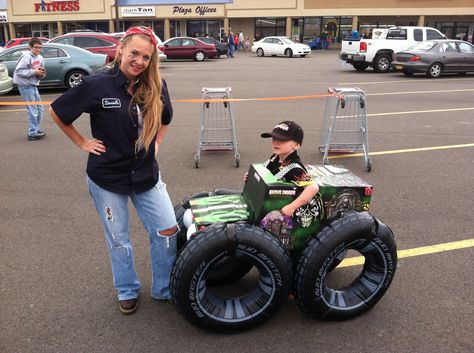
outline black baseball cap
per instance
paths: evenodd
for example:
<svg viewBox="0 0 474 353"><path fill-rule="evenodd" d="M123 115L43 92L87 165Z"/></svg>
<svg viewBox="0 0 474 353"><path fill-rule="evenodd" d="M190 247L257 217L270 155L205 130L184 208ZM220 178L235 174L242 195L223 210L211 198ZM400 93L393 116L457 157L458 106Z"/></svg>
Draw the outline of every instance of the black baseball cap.
<svg viewBox="0 0 474 353"><path fill-rule="evenodd" d="M278 139L287 141L288 140L292 140L302 145L304 135L303 130L296 122L292 121L283 121L276 125L270 133L262 133L260 137L267 138L274 137Z"/></svg>

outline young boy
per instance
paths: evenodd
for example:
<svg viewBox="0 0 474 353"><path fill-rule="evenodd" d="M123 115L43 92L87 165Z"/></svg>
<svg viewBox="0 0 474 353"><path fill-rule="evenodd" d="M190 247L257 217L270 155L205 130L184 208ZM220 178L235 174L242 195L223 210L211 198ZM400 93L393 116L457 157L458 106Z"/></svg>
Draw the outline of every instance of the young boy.
<svg viewBox="0 0 474 353"><path fill-rule="evenodd" d="M302 128L294 121L283 121L275 126L271 132L260 134L264 138L272 138L272 149L273 153L269 160L264 163L265 167L271 171L278 179L288 182L292 182L303 189L297 198L289 204L283 207L281 211L284 216L292 216L297 209L307 203L316 195L319 190L318 184L313 181L297 153L297 151L302 145L304 133Z"/></svg>
<svg viewBox="0 0 474 353"><path fill-rule="evenodd" d="M37 88L41 79L45 77L46 71L44 68L44 60L40 53L42 49L42 43L40 39L36 38L32 38L29 43L30 51L24 53L18 62L13 75L13 83L18 85L18 89L22 98L25 102L41 102L41 98ZM37 140L43 138L46 134L40 127L44 112L44 107L40 104L29 104L27 106L29 125L27 135L28 140Z"/></svg>

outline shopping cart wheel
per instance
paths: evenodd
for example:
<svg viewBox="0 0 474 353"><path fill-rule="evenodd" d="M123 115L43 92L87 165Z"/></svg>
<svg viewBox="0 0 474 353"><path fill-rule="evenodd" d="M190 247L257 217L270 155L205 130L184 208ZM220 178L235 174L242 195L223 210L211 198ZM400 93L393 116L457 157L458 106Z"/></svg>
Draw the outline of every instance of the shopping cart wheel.
<svg viewBox="0 0 474 353"><path fill-rule="evenodd" d="M235 156L235 164L234 162L235 167L237 167L238 168L240 164L240 154L237 153Z"/></svg>
<svg viewBox="0 0 474 353"><path fill-rule="evenodd" d="M340 99L340 103L341 109L344 109L345 107L345 100L342 96Z"/></svg>
<svg viewBox="0 0 474 353"><path fill-rule="evenodd" d="M197 153L194 157L194 159L195 167L198 168L200 167L200 158L198 154Z"/></svg>
<svg viewBox="0 0 474 353"><path fill-rule="evenodd" d="M206 102L205 104L207 109L209 109L210 105L210 102Z"/></svg>
<svg viewBox="0 0 474 353"><path fill-rule="evenodd" d="M368 158L366 168L367 172L370 172L372 169L372 159L370 158Z"/></svg>
<svg viewBox="0 0 474 353"><path fill-rule="evenodd" d="M328 157L324 157L323 159L323 163L324 165L328 165L329 164L329 160Z"/></svg>
<svg viewBox="0 0 474 353"><path fill-rule="evenodd" d="M364 109L365 105L365 98L361 97L360 98L360 108L363 109Z"/></svg>

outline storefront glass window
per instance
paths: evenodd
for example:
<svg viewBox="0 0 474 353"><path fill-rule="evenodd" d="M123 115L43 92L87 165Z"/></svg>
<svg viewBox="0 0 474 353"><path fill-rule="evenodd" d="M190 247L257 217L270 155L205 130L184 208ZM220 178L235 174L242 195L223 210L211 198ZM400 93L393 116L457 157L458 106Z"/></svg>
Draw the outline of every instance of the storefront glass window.
<svg viewBox="0 0 474 353"><path fill-rule="evenodd" d="M170 36L173 37L178 37L182 36L181 26L180 25L180 21L176 20L170 20Z"/></svg>
<svg viewBox="0 0 474 353"><path fill-rule="evenodd" d="M256 18L255 21L255 40L259 40L267 36L286 36L286 18Z"/></svg>
<svg viewBox="0 0 474 353"><path fill-rule="evenodd" d="M12 38L27 37L41 37L52 38L58 34L57 23L36 23L32 24L15 24L15 33L12 34Z"/></svg>
<svg viewBox="0 0 474 353"><path fill-rule="evenodd" d="M313 40L320 36L321 30L321 22L322 18L320 17L305 17L304 19L303 42L308 42Z"/></svg>
<svg viewBox="0 0 474 353"><path fill-rule="evenodd" d="M66 33L79 30L88 30L105 32L109 32L109 23L105 21L101 22L97 21L99 22L64 22L63 25L63 32Z"/></svg>
<svg viewBox="0 0 474 353"><path fill-rule="evenodd" d="M338 32L336 36L336 42L341 42L342 38L350 37L352 33L352 17L346 17L344 16L340 18L340 22Z"/></svg>
<svg viewBox="0 0 474 353"><path fill-rule="evenodd" d="M292 21L292 29L291 31L292 39L295 41L301 42L303 39L303 25L304 23L303 18L293 18Z"/></svg>
<svg viewBox="0 0 474 353"><path fill-rule="evenodd" d="M472 37L472 32L470 32L470 25L473 26L473 24L466 22L427 22L425 26L433 27L439 30L450 39L461 39L469 41L474 39Z"/></svg>
<svg viewBox="0 0 474 353"><path fill-rule="evenodd" d="M207 35L212 38L219 39L219 32L221 27L223 27L223 20L190 20L186 22L186 30L187 36L194 37L205 36Z"/></svg>

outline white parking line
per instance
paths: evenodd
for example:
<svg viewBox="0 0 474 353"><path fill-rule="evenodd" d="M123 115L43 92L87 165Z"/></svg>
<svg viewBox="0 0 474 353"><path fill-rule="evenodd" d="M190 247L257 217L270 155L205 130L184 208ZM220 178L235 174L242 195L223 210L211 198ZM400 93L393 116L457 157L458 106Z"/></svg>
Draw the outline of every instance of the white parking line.
<svg viewBox="0 0 474 353"><path fill-rule="evenodd" d="M374 96L393 95L398 95L417 94L421 94L442 93L447 93L468 92L473 92L474 90L474 89L454 89L452 90L441 90L421 91L415 91L395 92L375 93L366 94L366 96Z"/></svg>
<svg viewBox="0 0 474 353"><path fill-rule="evenodd" d="M346 82L338 83L338 85L365 85L376 84L397 83L424 83L428 82L433 83L445 83L443 80L439 81L439 80L435 82L433 79L429 79L427 78L425 79L404 80L402 79L398 80L386 81L375 81L353 82ZM472 78L453 78L448 80L450 81L448 82L455 81L461 81L472 82Z"/></svg>
<svg viewBox="0 0 474 353"><path fill-rule="evenodd" d="M373 116L387 116L396 115L415 114L432 113L445 112L466 111L474 110L474 107L466 107L464 108L459 108L437 109L428 110L408 111L394 112L374 113L368 114L366 115L370 117Z"/></svg>

